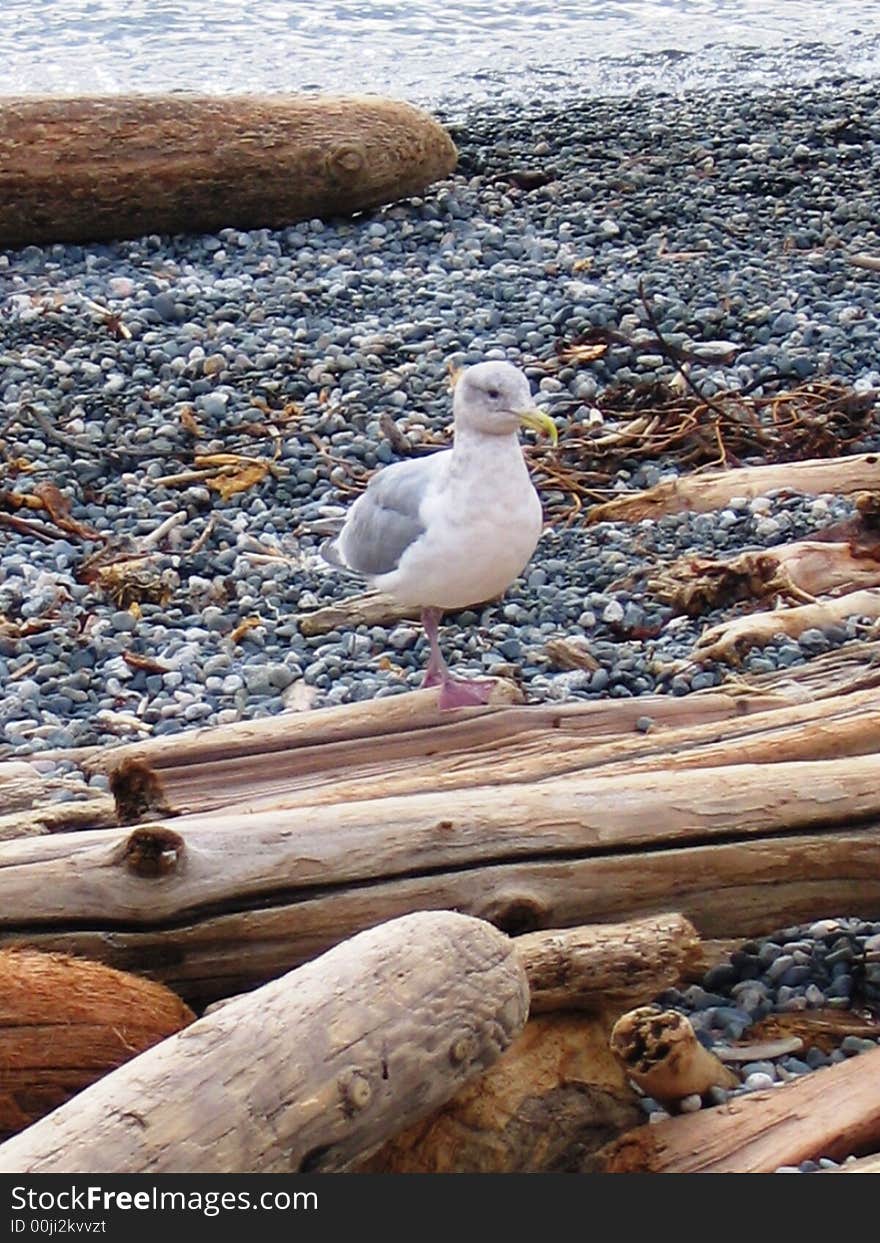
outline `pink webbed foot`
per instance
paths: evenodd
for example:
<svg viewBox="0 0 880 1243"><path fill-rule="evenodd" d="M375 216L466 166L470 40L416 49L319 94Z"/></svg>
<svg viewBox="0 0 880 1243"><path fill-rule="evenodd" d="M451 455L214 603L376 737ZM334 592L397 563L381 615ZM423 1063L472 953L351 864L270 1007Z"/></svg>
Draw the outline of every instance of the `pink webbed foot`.
<svg viewBox="0 0 880 1243"><path fill-rule="evenodd" d="M438 699L438 707L443 710L474 706L481 706L487 704L494 686L494 681L457 679L450 677L440 683L441 687Z"/></svg>

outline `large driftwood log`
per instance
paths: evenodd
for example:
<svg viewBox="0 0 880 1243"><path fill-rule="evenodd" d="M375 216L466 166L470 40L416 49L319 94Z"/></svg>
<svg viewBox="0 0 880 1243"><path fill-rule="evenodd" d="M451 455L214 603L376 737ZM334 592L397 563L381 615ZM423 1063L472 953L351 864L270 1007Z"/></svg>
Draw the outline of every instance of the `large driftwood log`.
<svg viewBox="0 0 880 1243"><path fill-rule="evenodd" d="M227 227L282 227L299 220L351 213L414 194L453 170L457 153L446 131L424 112L406 103L376 98L162 95L82 98L26 97L0 99L0 246L127 237L160 232L205 232Z"/></svg>
<svg viewBox="0 0 880 1243"><path fill-rule="evenodd" d="M822 759L880 751L880 709L875 688L820 701L678 727L673 716L645 734L633 729L592 737L562 721L557 728L539 727L490 742L473 737L469 746L454 729L440 738L432 734L386 738L384 751L377 744L345 744L255 755L234 763L219 761L157 769L122 760L111 776L122 822L157 814L192 815L219 809L244 813L359 801L432 791L461 791L486 784L489 761L493 786L517 786L590 771L598 776L663 769Z"/></svg>
<svg viewBox="0 0 880 1243"><path fill-rule="evenodd" d="M667 914L622 924L606 924L536 932L516 937L514 944L529 981L532 1014L559 1009L576 1009L605 1014L648 1000L681 980L701 957L700 941L692 924L679 914Z"/></svg>
<svg viewBox="0 0 880 1243"><path fill-rule="evenodd" d="M311 958L359 930L409 911L452 907L486 919L510 933L634 919L677 908L705 938L744 938L805 921L847 912L872 918L880 907L880 827L874 826L682 846L671 843L639 849L542 857L539 846L532 857L399 875L376 872L369 882L335 882L329 869L320 883L298 887L294 869L280 878L258 840L242 837L204 844L187 861L203 878L196 883L208 900L170 918L151 908L150 897L171 908L161 872L161 857L174 853L172 840L130 851L135 867L154 866L153 881L144 875L142 890L118 875L125 867L124 852L101 851L93 841L76 864L55 870L68 873L61 904L80 901L98 876L103 884L89 910L70 918L55 904L36 919L26 894L40 891L40 870L19 854L26 843L13 843L20 862L0 876L0 892L14 882L19 895L13 905L0 896L0 943L73 952L163 980L193 1004L203 1004L253 986ZM230 874L255 863L251 848L261 859L246 885ZM100 899L114 893L113 908L106 912ZM210 897L203 877L209 868ZM62 839L41 839L47 846Z"/></svg>
<svg viewBox="0 0 880 1243"><path fill-rule="evenodd" d="M509 940L484 923L452 912L421 912L370 930L335 948L320 959L212 1013L95 1084L70 1103L0 1147L0 1170L8 1172L259 1173L341 1171L368 1155L394 1133L424 1117L495 1060L524 1026L528 1006L528 985Z"/></svg>
<svg viewBox="0 0 880 1243"><path fill-rule="evenodd" d="M208 910L232 896L250 904L284 892L302 894L353 884L372 884L384 877L429 876L451 867L477 869L502 862L584 857L641 846L677 848L689 843L761 837L771 825L775 834L849 828L853 823L880 821L880 796L876 758L870 755L831 760L591 776L577 774L522 787L512 815L509 791L490 786L439 795L431 793L384 799L379 818L372 802L264 812L243 818L237 813L184 817L131 829L111 829L8 843L0 857L0 928L25 920L32 928L59 919L151 925Z"/></svg>
<svg viewBox="0 0 880 1243"><path fill-rule="evenodd" d="M730 693L703 692L683 699L667 696L505 711L501 710L432 726L411 712L417 726L407 732L394 728L397 718L389 713L387 731L377 710L370 715L377 727L373 738L328 736L324 711L312 714L314 722L295 717L252 723L272 729L252 732L247 726L223 727L180 739L177 755L167 749L165 739L122 747L85 760L87 768L109 772L123 823L172 812L178 814L234 807L241 811L352 801L430 790L450 790L485 784L490 759L493 784L523 783L604 766L664 767L670 763L701 766L756 760L809 759L870 750L874 699L866 689L880 682L880 661L874 671L859 663L852 678L866 688L862 699L845 695L845 683L832 679L825 688L802 691L797 677L781 681L776 692L754 694L746 682L732 685ZM849 741L831 734L829 719L848 721ZM767 709L806 698L817 702L772 712ZM820 703L826 688L836 699L831 711ZM652 721L647 735L634 728L640 717ZM352 730L359 730L359 704L349 718ZM281 728L288 723L288 748Z"/></svg>
<svg viewBox="0 0 880 1243"><path fill-rule="evenodd" d="M161 985L82 959L22 950L1 950L0 955L0 1139L26 1127L114 1068L190 1023L195 1017L179 998Z"/></svg>
<svg viewBox="0 0 880 1243"><path fill-rule="evenodd" d="M663 1103L676 1103L689 1096L701 1096L714 1086L733 1088L739 1085L739 1079L710 1051L700 1043L687 1017L675 1011L658 1011L652 1006L642 1006L621 1016L611 1030L610 1045L629 1077L645 1094Z"/></svg>
<svg viewBox="0 0 880 1243"><path fill-rule="evenodd" d="M675 1118L635 1130L609 1146L605 1168L609 1172L707 1173L768 1173L783 1165L798 1165L802 1160L825 1156L838 1159L880 1143L880 1049L805 1076L782 1087L733 1098L725 1106Z"/></svg>
<svg viewBox="0 0 880 1243"><path fill-rule="evenodd" d="M608 1023L600 1018L561 1013L533 1018L503 1056L479 1079L467 1085L435 1114L395 1136L357 1171L377 1173L474 1173L593 1172L597 1167L595 1153L615 1137L637 1125L643 1116L634 1094L608 1049Z"/></svg>
<svg viewBox="0 0 880 1243"><path fill-rule="evenodd" d="M687 511L706 512L722 508L735 496L751 499L779 489L813 495L824 493L850 494L864 490L876 490L880 484L880 455L870 453L830 459L821 459L738 468L722 472L688 475L661 483L648 490L619 497L590 509L587 515L587 522L618 521L634 521Z"/></svg>

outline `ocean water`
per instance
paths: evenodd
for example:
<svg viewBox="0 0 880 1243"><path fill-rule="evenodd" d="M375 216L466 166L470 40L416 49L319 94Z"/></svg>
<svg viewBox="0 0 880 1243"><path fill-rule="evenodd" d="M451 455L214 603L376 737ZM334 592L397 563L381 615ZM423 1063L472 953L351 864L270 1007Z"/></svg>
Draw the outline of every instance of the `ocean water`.
<svg viewBox="0 0 880 1243"><path fill-rule="evenodd" d="M0 11L0 94L193 90L217 93L305 91L380 93L428 104L499 95L514 100L531 96L624 95L643 90L673 92L814 82L831 77L880 76L880 2L857 0L629 0L592 3L588 0L400 0L212 0L1 0Z"/></svg>

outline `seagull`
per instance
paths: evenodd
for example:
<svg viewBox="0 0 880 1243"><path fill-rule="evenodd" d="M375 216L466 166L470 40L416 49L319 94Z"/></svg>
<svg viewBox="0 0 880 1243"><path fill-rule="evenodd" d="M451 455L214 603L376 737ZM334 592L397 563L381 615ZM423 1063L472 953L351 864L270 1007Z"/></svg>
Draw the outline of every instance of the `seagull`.
<svg viewBox="0 0 880 1243"><path fill-rule="evenodd" d="M423 458L398 462L379 470L350 509L338 536L323 546L326 560L363 575L373 586L406 607L417 607L430 645L430 656L422 686L439 686L438 707L448 709L486 704L494 683L490 680L467 680L453 677L440 650L438 631L443 612L462 609L500 596L521 573L534 552L543 526L542 505L527 469L518 437L519 426L545 432L555 446L558 432L552 418L535 407L526 376L511 363L492 361L468 367L458 374L453 396L454 446Z"/></svg>

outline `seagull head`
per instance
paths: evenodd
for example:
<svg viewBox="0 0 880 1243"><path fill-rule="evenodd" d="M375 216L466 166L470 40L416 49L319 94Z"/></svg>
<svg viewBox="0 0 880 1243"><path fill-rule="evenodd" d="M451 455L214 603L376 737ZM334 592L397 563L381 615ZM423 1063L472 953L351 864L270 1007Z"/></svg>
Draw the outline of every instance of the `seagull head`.
<svg viewBox="0 0 880 1243"><path fill-rule="evenodd" d="M511 435L522 425L547 434L555 446L557 442L557 429L552 419L535 406L526 376L512 364L499 361L491 361L466 368L458 374L454 390L453 407L456 427L469 427L488 435Z"/></svg>

